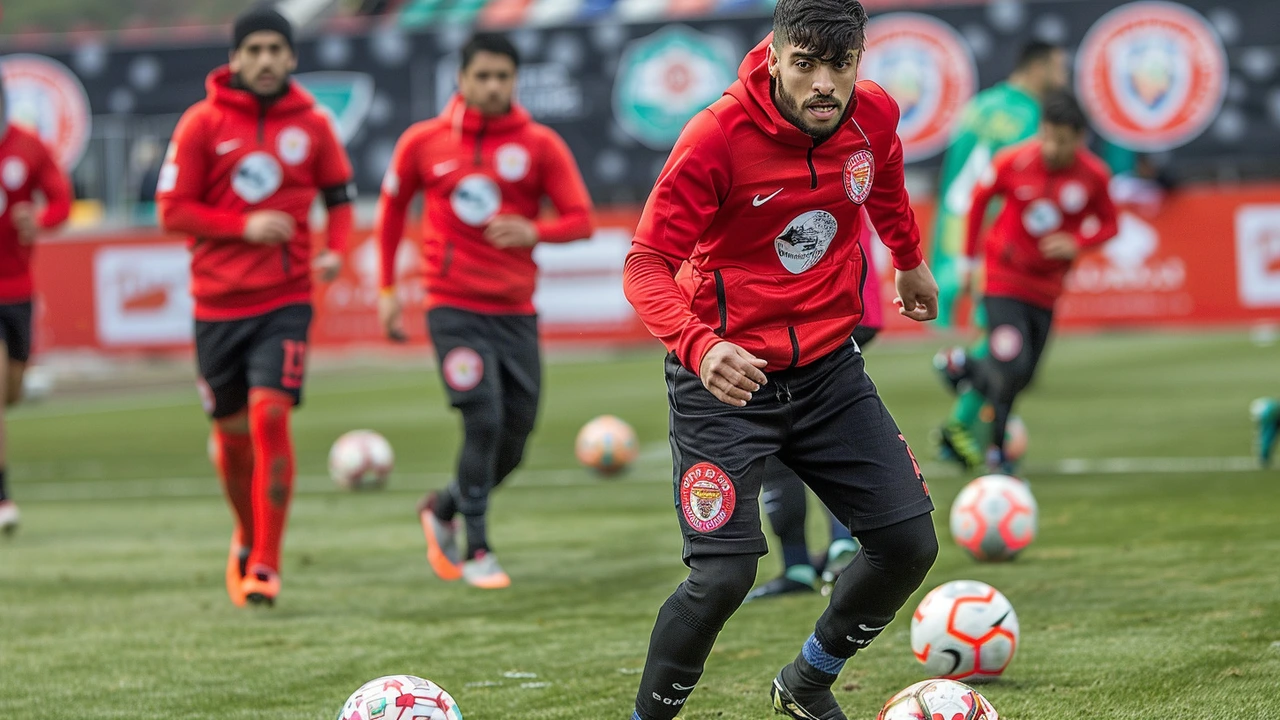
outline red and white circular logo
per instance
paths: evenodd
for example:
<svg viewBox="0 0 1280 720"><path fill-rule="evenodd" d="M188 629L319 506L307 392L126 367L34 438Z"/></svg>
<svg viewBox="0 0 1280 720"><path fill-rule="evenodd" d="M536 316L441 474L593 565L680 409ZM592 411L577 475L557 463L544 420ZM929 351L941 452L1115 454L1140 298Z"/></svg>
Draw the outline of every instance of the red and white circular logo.
<svg viewBox="0 0 1280 720"><path fill-rule="evenodd" d="M1099 132L1113 142L1139 151L1156 152L1177 148L1197 138L1220 112L1227 87L1227 57L1221 41L1209 21L1184 5L1158 0L1146 0L1125 5L1104 15L1088 32L1079 50L1076 71L1077 92Z"/></svg>
<svg viewBox="0 0 1280 720"><path fill-rule="evenodd" d="M9 119L16 124L32 130L42 139L62 168L68 170L75 167L85 152L90 137L91 117L89 100L83 85L75 74L63 64L51 58L33 54L12 54L5 56L0 66L7 98Z"/></svg>
<svg viewBox="0 0 1280 720"><path fill-rule="evenodd" d="M702 462L693 466L684 475L679 486L679 502L686 520L695 531L702 533L711 532L725 525L733 514L736 504L736 493L733 483L723 470L710 463Z"/></svg>
<svg viewBox="0 0 1280 720"><path fill-rule="evenodd" d="M890 13L871 20L866 31L868 45L862 61L861 76L879 83L899 105L901 114L898 130L907 163L928 158L946 149L953 128L968 101L977 90L978 72L971 50L962 36L950 25L933 17L918 13Z"/></svg>
<svg viewBox="0 0 1280 720"><path fill-rule="evenodd" d="M448 386L457 392L466 392L476 387L482 381L484 370L484 364L480 355L472 349L467 347L457 347L447 353L443 362L443 372L445 380Z"/></svg>
<svg viewBox="0 0 1280 720"><path fill-rule="evenodd" d="M850 156L845 165L843 176L845 190L850 200L856 204L862 205L870 194L874 180L875 168L874 156L870 150L860 150Z"/></svg>
<svg viewBox="0 0 1280 720"><path fill-rule="evenodd" d="M1010 362L1017 358L1021 352L1024 340L1022 334L1018 328L1012 325L1005 324L998 326L991 331L989 346L992 357L1001 362Z"/></svg>

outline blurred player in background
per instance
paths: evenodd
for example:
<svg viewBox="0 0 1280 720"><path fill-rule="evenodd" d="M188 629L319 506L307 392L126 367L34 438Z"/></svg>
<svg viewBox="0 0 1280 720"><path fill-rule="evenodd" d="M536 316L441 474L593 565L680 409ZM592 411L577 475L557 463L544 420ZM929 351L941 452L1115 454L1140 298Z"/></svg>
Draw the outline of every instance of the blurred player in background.
<svg viewBox="0 0 1280 720"><path fill-rule="evenodd" d="M874 82L856 83L868 16L856 0L781 0L774 9L774 33L749 53L727 93L687 123L649 197L624 269L625 293L648 328L670 351L666 363L675 490L689 574L658 612L632 720L671 720L683 709L722 628L753 586L759 557L768 551L759 516L758 497L771 455L798 474L864 546L833 588L829 606L796 659L780 671L771 689L774 710L791 718L846 719L830 689L846 661L878 636L925 577L937 554L928 490L905 440L866 374L860 352L850 338L863 313L860 287L868 272L859 238L868 215L892 253L902 314L920 322L936 317L937 288L922 257L918 230L905 188L897 104Z"/></svg>
<svg viewBox="0 0 1280 720"><path fill-rule="evenodd" d="M67 219L71 208L72 194L70 181L36 134L8 123L4 87L0 80L0 341L4 346L0 351L0 532L11 533L19 523L19 510L7 493L7 436L5 426L4 408L21 400L24 379L32 344L33 282L30 264L35 240L39 234L55 229ZM43 208L36 203L42 199Z"/></svg>
<svg viewBox="0 0 1280 720"><path fill-rule="evenodd" d="M537 270L533 257L534 245L586 239L592 232L590 199L577 166L565 143L553 130L537 123L514 100L519 56L511 41L500 35L476 35L462 48L458 93L438 117L413 125L399 140L382 188L378 217L382 275L379 316L390 338L404 339L400 303L395 293L395 260L410 203L418 192L424 193L423 237L428 328L450 403L461 412L464 436L454 479L443 491L429 493L418 506L432 569L443 580L463 579L478 588L505 588L511 581L490 549L486 523L489 495L519 464L537 415L541 384L541 361L533 296ZM557 216L540 218L544 199L550 199ZM465 520L466 549L460 548L458 514Z"/></svg>
<svg viewBox="0 0 1280 720"><path fill-rule="evenodd" d="M824 587L829 587L853 559L860 546L847 527L827 509L825 513L830 530L830 541L824 554L811 558L806 540L806 529L808 498L803 481L792 471L775 458L767 460L762 496L765 510L771 528L779 540L784 569L781 575L753 590L747 597L748 601L788 594L813 592L820 572ZM884 325L879 279L875 264L873 243L877 242L870 220L865 219L859 240L867 268L867 282L862 286L863 315L853 333L853 339L860 349L865 349Z"/></svg>
<svg viewBox="0 0 1280 720"><path fill-rule="evenodd" d="M1260 467L1267 468L1272 464L1273 451L1277 438L1280 433L1280 400L1270 397L1263 397L1254 400L1250 406L1251 419L1255 426L1254 441L1254 452L1258 459Z"/></svg>
<svg viewBox="0 0 1280 720"><path fill-rule="evenodd" d="M227 589L233 603L273 604L280 590L280 553L294 481L294 457L289 416L302 397L311 307L312 271L328 282L337 275L353 219L350 162L329 121L305 90L289 78L297 64L290 23L273 9L253 9L236 18L229 65L214 70L206 81L208 97L185 112L176 130L158 184L159 215L165 229L190 235L199 385L205 410L213 419L217 466L236 520L227 567ZM328 213L327 247L314 257L308 215L317 196L322 198Z"/></svg>
<svg viewBox="0 0 1280 720"><path fill-rule="evenodd" d="M1117 233L1117 214L1108 190L1110 175L1104 163L1087 149L1087 119L1076 98L1061 90L1045 98L1039 135L1035 140L1007 149L997 156L993 169L977 186L969 216L964 267L970 267L979 251L985 256L986 287L982 302L988 325L986 358L965 364L956 381L969 388L957 399L953 419L963 406L980 408L985 400L994 407L990 446L985 453L975 443L963 444L953 435L943 435L951 450L975 470L985 461L987 469L1012 474L1014 469L1004 454L1005 429L1016 397L1031 382L1050 334L1054 304L1063 291L1063 278L1080 252L1105 242ZM997 196L1005 202L990 231L983 233L987 208ZM961 285L967 291L971 282L966 276ZM972 422L973 418L960 417L961 422Z"/></svg>

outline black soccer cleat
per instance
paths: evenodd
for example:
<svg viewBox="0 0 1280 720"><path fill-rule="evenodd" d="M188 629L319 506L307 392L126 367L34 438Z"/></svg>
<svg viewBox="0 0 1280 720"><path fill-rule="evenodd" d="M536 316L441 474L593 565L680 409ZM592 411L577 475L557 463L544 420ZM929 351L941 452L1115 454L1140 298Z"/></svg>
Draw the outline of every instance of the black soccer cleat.
<svg viewBox="0 0 1280 720"><path fill-rule="evenodd" d="M771 692L772 705L776 714L797 720L848 720L846 715L835 704L834 695L827 690L831 704L835 709L820 715L809 711L796 699L783 680L785 669L772 681Z"/></svg>
<svg viewBox="0 0 1280 720"><path fill-rule="evenodd" d="M745 598L744 602L793 594L812 593L816 590L813 585L798 581L786 576L782 575L751 591Z"/></svg>

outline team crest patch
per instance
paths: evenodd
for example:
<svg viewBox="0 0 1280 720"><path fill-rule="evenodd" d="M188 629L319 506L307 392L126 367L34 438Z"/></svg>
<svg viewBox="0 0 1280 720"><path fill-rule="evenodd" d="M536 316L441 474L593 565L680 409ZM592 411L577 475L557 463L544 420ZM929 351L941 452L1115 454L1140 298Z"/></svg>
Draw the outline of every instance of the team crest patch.
<svg viewBox="0 0 1280 720"><path fill-rule="evenodd" d="M709 533L725 525L733 514L736 504L736 493L733 483L723 470L710 463L704 462L695 465L684 474L679 487L679 500L685 519L694 530L700 533Z"/></svg>
<svg viewBox="0 0 1280 720"><path fill-rule="evenodd" d="M1082 211L1088 203L1088 191L1082 183L1075 181L1070 181L1063 184L1059 192L1059 204L1066 213L1076 214Z"/></svg>
<svg viewBox="0 0 1280 720"><path fill-rule="evenodd" d="M467 392L476 387L482 381L484 370L484 364L480 355L472 349L467 347L457 347L447 353L442 364L444 379L449 387L458 392Z"/></svg>
<svg viewBox="0 0 1280 720"><path fill-rule="evenodd" d="M868 150L860 150L852 155L846 162L844 169L844 186L849 199L856 204L862 205L869 196L874 181L875 163L873 154Z"/></svg>
<svg viewBox="0 0 1280 720"><path fill-rule="evenodd" d="M305 161L309 155L311 138L305 130L296 126L290 126L281 131L277 137L277 152L282 161L286 164L292 166L298 165Z"/></svg>
<svg viewBox="0 0 1280 720"><path fill-rule="evenodd" d="M270 154L259 151L247 154L240 160L233 173L231 184L234 193L249 204L257 204L273 195L281 186L283 179L283 171L278 161Z"/></svg>
<svg viewBox="0 0 1280 720"><path fill-rule="evenodd" d="M527 176L531 165L529 152L521 145L514 143L507 143L498 148L495 154L495 164L498 175L508 182L518 182Z"/></svg>
<svg viewBox="0 0 1280 720"><path fill-rule="evenodd" d="M17 190L24 184L28 176L28 171L25 163L22 159L15 157L6 159L0 169L0 177L3 181L4 186L12 190Z"/></svg>
<svg viewBox="0 0 1280 720"><path fill-rule="evenodd" d="M1023 347L1023 337L1018 327L1006 324L998 326L992 330L989 341L990 353L997 360L1003 362L1011 362L1019 356Z"/></svg>

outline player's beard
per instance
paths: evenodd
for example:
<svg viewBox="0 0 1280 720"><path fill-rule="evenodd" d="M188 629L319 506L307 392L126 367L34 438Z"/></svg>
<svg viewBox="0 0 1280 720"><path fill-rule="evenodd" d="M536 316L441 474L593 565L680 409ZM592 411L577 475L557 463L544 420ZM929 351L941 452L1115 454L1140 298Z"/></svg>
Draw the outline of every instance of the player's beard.
<svg viewBox="0 0 1280 720"><path fill-rule="evenodd" d="M803 105L783 88L780 83L775 83L774 90L775 105L784 118L813 138L816 144L824 142L835 134L844 118L845 106L833 95L814 95L807 99ZM805 108L820 101L833 104L837 107L836 121L828 127L816 127L806 121L803 114Z"/></svg>

